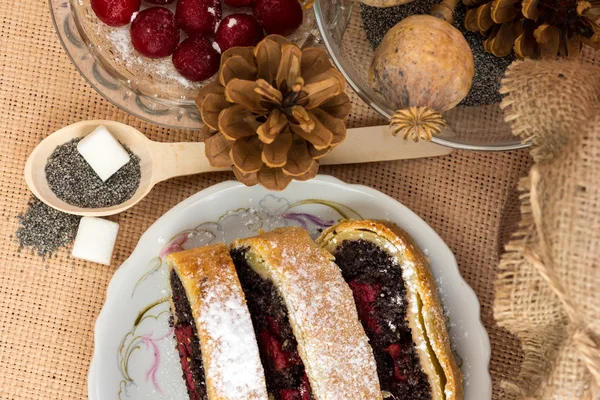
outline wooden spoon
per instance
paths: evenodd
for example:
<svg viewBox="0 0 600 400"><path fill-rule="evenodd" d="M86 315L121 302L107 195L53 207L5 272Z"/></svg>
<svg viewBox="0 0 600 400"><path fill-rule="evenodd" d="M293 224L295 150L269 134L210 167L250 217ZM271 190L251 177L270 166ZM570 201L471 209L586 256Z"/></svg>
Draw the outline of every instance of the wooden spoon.
<svg viewBox="0 0 600 400"><path fill-rule="evenodd" d="M97 120L79 122L61 129L45 138L33 151L27 161L25 168L25 181L35 196L48 205L63 212L84 216L104 216L116 214L128 209L142 200L157 183L174 177L216 171L223 171L228 169L211 167L205 156L203 143L162 143L151 141L142 133L134 128L118 122ZM71 205L61 200L52 192L46 179L45 168L48 158L56 147L73 139L86 136L100 125L106 126L117 140L127 147L140 158L141 179L139 188L131 198L122 204L104 208L83 208ZM321 165L368 162L439 156L451 153L451 149L428 142L416 143L407 141L401 144L390 135L387 125L367 128L349 129L346 141L321 161Z"/></svg>

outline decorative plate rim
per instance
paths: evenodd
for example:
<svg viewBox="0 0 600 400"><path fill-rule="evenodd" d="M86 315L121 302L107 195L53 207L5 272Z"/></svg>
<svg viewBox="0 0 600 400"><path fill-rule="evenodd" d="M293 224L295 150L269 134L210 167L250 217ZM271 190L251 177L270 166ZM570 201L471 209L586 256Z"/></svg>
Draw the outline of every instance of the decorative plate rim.
<svg viewBox="0 0 600 400"><path fill-rule="evenodd" d="M94 339L93 352L88 373L88 397L92 400L99 399L96 392L97 382L98 355L100 351L99 345L100 341L98 327L104 324L108 317L110 299L115 298L114 294L117 282L135 266L132 261L140 250L142 242L165 220L171 216L183 211L190 206L200 200L222 192L244 186L241 182L229 180L213 185L190 196L170 209L145 230L129 257L118 267L107 286L105 300L94 324ZM458 282L463 284L463 291L462 296L475 306L478 315L476 328L479 332L479 336L481 340L481 350L487 369L485 385L488 389L487 398L491 399L492 389L491 376L489 372L489 367L491 356L491 348L488 334L481 318L481 305L474 291L462 276L453 252L429 224L407 207L392 197L371 187L359 184L349 184L331 176L319 174L309 182L315 181L333 184L394 202L399 209L419 219L430 232L439 238L440 243L451 257L448 261L448 269L452 264L453 274L458 277Z"/></svg>

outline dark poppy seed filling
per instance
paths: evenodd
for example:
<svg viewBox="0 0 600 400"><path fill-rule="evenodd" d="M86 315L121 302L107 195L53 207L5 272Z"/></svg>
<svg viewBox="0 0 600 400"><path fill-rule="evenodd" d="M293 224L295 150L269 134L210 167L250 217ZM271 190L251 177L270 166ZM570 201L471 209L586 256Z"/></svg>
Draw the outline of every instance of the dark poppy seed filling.
<svg viewBox="0 0 600 400"><path fill-rule="evenodd" d="M297 347L298 345L290 324L287 309L276 288L271 282L262 279L249 265L246 259L247 249L232 249L231 254L244 292L258 342L261 360L264 368L268 393L276 400L312 400L310 386L303 363L299 356Z"/></svg>
<svg viewBox="0 0 600 400"><path fill-rule="evenodd" d="M336 264L340 267L344 278L352 289L359 317L367 334L374 352L381 389L390 393L398 400L428 400L432 398L430 385L421 367L406 316L406 290L400 268L394 258L374 243L360 239L344 241L335 251Z"/></svg>
<svg viewBox="0 0 600 400"><path fill-rule="evenodd" d="M174 316L171 321L177 342L177 347L183 371L183 377L185 381L190 400L208 400L201 349L196 327L191 308L182 283L177 273L173 270L170 275L170 283L172 294L172 301L174 308Z"/></svg>

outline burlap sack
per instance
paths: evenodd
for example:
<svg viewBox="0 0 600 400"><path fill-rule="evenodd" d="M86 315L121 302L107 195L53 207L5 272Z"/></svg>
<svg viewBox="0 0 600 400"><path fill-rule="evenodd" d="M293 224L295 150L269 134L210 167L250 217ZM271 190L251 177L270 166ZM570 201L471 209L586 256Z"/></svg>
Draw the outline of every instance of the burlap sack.
<svg viewBox="0 0 600 400"><path fill-rule="evenodd" d="M600 67L587 63L548 61L515 62L509 69L503 82L503 90L506 95L502 105L515 133L533 142L532 153L536 161L528 177L521 181L521 223L504 250L496 283L495 316L499 323L521 339L524 355L520 374L511 382L504 382L505 390L516 393L519 399L600 399Z"/></svg>

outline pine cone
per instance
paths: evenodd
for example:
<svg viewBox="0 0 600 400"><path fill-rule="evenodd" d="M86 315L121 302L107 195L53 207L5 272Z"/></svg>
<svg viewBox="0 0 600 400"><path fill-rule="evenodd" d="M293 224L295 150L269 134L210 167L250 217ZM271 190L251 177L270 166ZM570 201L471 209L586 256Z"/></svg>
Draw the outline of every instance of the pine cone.
<svg viewBox="0 0 600 400"><path fill-rule="evenodd" d="M577 58L581 51L582 45L586 44L600 50L600 27L597 22L600 15L600 1L566 0L462 0L468 9L465 19L465 25L468 30L480 33L487 38L484 43L485 50L499 57L507 56L513 48L517 58L555 58L559 56L567 58Z"/></svg>
<svg viewBox="0 0 600 400"><path fill-rule="evenodd" d="M311 48L303 50L281 36L273 35L267 37L255 47L233 47L222 54L219 83L212 83L202 88L196 101L205 124L204 133L206 156L213 167L232 167L238 180L250 186L258 183L270 190L283 190L293 179L304 180L313 178L318 172L318 160L342 142L346 135L345 119L350 111L350 99L344 92L346 79L330 64L328 54L322 49Z"/></svg>

